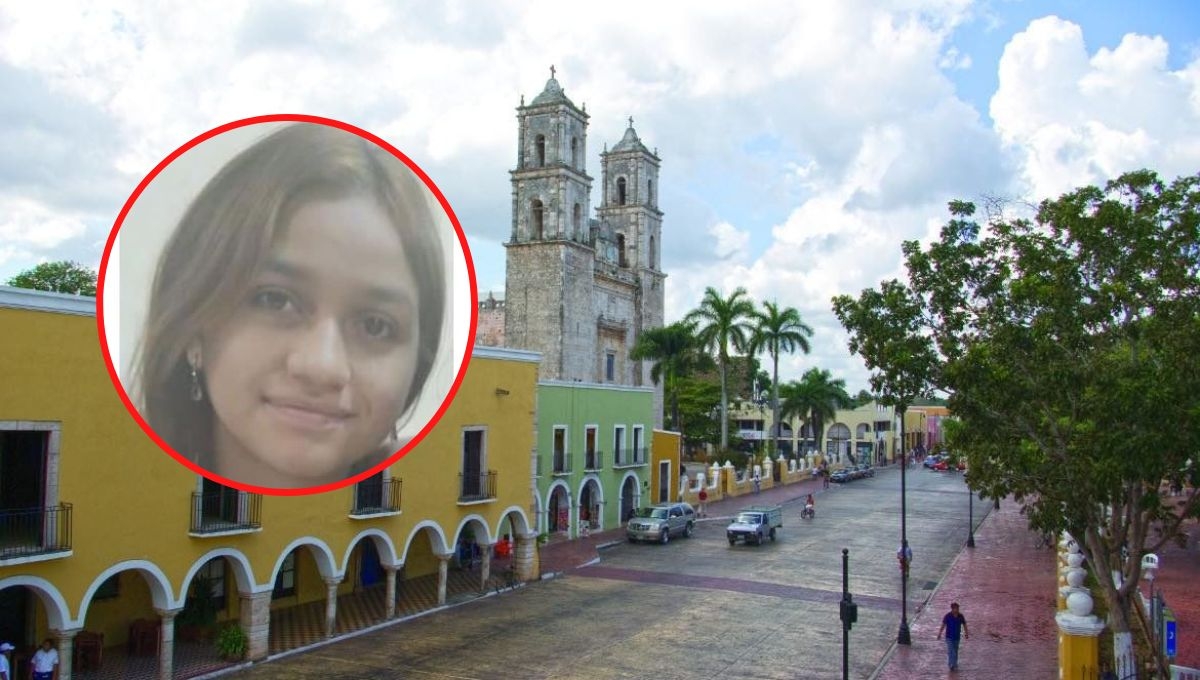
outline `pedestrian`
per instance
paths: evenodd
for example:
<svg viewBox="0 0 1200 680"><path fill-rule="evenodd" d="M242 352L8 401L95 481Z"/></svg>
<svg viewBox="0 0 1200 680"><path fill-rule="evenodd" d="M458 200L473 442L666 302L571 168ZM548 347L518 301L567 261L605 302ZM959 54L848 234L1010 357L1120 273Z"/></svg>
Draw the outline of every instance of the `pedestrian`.
<svg viewBox="0 0 1200 680"><path fill-rule="evenodd" d="M11 666L8 657L9 652L15 649L13 645L7 642L0 643L0 680L14 680L11 669Z"/></svg>
<svg viewBox="0 0 1200 680"><path fill-rule="evenodd" d="M756 495L760 493L761 487L761 478L759 473L756 469L753 478L753 491Z"/></svg>
<svg viewBox="0 0 1200 680"><path fill-rule="evenodd" d="M966 620L960 611L959 604L955 602L950 604L950 611L943 618L937 637L941 639L944 632L947 645L948 665L951 671L956 670L958 661L958 650L960 639L969 639L969 633Z"/></svg>
<svg viewBox="0 0 1200 680"><path fill-rule="evenodd" d="M823 489L828 489L830 485L830 475L829 470L827 464L823 464L821 472L822 477Z"/></svg>
<svg viewBox="0 0 1200 680"><path fill-rule="evenodd" d="M707 516L707 505L708 495L706 489L702 486L699 492L698 496L699 510L698 508L699 516L703 518Z"/></svg>
<svg viewBox="0 0 1200 680"><path fill-rule="evenodd" d="M907 578L911 562L913 558L913 554L910 546L905 538L897 551L897 558L904 578Z"/></svg>
<svg viewBox="0 0 1200 680"><path fill-rule="evenodd" d="M59 661L58 651L53 647L53 642L51 638L46 638L39 649L34 654L31 661L31 680L50 680L57 678Z"/></svg>

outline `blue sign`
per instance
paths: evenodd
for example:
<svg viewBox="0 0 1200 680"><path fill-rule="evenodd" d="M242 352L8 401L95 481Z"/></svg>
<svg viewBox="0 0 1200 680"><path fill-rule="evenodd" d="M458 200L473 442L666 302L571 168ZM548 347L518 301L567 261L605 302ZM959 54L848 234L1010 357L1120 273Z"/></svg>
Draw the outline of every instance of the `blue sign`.
<svg viewBox="0 0 1200 680"><path fill-rule="evenodd" d="M1176 620L1169 619L1164 622L1165 626L1164 640L1165 654L1167 657L1174 658L1176 655L1176 645L1177 635Z"/></svg>

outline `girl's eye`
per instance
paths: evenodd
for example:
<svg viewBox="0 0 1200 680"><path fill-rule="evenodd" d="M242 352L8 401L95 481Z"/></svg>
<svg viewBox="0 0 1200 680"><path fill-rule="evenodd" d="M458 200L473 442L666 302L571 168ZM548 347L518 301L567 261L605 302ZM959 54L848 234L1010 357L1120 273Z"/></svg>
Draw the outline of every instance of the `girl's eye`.
<svg viewBox="0 0 1200 680"><path fill-rule="evenodd" d="M292 296L285 291L277 289L265 289L259 291L254 294L251 300L252 305L257 308L269 311L295 311L298 306Z"/></svg>
<svg viewBox="0 0 1200 680"><path fill-rule="evenodd" d="M396 337L398 333L397 325L391 320L379 315L368 315L360 321L361 328L366 336L373 339L390 339Z"/></svg>

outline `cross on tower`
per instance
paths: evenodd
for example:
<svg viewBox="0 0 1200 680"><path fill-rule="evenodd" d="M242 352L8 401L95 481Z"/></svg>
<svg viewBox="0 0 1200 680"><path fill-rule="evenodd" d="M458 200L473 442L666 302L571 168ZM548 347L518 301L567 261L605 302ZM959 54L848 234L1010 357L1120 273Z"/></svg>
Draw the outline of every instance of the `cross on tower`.
<svg viewBox="0 0 1200 680"><path fill-rule="evenodd" d="M629 122L629 127L632 128L633 126L633 119L631 115L628 120Z"/></svg>
<svg viewBox="0 0 1200 680"><path fill-rule="evenodd" d="M551 74L552 80L555 76L556 70L554 66L552 64L550 67Z"/></svg>

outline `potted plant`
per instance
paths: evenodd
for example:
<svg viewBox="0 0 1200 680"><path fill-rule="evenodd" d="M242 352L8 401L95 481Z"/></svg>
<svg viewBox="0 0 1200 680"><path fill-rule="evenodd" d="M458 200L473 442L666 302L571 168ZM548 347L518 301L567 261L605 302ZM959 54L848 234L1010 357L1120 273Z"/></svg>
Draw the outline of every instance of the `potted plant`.
<svg viewBox="0 0 1200 680"><path fill-rule="evenodd" d="M231 623L220 630L216 640L216 646L219 654L223 659L236 661L244 658L248 645L248 639L241 626L236 623Z"/></svg>

